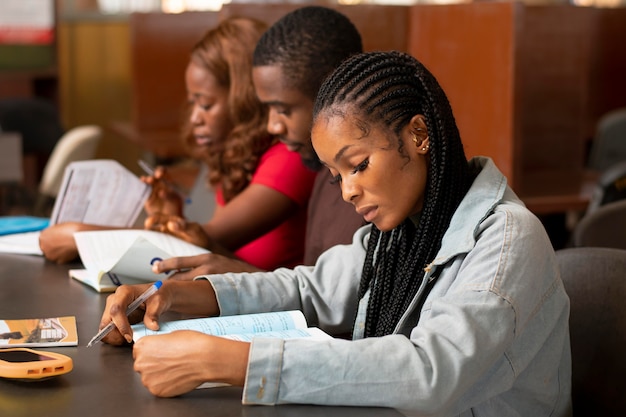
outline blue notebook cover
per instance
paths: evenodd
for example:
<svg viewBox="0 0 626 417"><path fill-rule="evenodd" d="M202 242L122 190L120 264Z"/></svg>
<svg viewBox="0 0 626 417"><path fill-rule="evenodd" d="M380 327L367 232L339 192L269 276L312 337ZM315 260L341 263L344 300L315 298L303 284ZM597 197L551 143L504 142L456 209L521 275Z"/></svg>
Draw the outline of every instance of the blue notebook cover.
<svg viewBox="0 0 626 417"><path fill-rule="evenodd" d="M49 225L49 218L36 217L32 216L0 216L0 236L4 235L37 231L44 229Z"/></svg>

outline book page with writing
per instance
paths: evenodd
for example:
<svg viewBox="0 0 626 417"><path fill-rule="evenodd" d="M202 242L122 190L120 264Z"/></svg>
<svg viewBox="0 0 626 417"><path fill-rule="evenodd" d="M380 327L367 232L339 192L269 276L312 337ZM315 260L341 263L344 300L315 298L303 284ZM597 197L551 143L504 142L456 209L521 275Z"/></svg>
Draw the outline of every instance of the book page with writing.
<svg viewBox="0 0 626 417"><path fill-rule="evenodd" d="M251 342L254 337L263 337L287 339L307 338L313 340L323 340L332 339L332 337L321 329L314 327L310 327L308 328L302 328L279 331L257 333L237 334L225 335L219 336L226 338L240 341ZM204 382L195 389L217 388L215 387L229 386L230 384L218 382Z"/></svg>
<svg viewBox="0 0 626 417"><path fill-rule="evenodd" d="M54 206L50 220L51 225L70 221L116 227L132 227L143 209L143 205L150 193L150 186L142 182L138 177L115 160L101 159L72 162L66 167L61 187Z"/></svg>
<svg viewBox="0 0 626 417"><path fill-rule="evenodd" d="M249 342L256 337L270 337L284 339L297 339L306 338L314 340L323 340L332 339L331 335L316 327L307 327L306 319L301 311L295 310L291 311L280 311L268 313L248 314L233 316L212 317L195 319L179 320L164 323L160 323L160 329L156 331L148 329L142 324L132 324L134 342L146 336L169 333L178 330L193 330L212 335L240 341ZM230 385L222 382L205 382L195 388L199 389L223 387Z"/></svg>
<svg viewBox="0 0 626 417"><path fill-rule="evenodd" d="M317 327L309 327L307 328L302 328L290 329L279 331L272 331L256 333L234 334L224 335L220 336L222 337L234 340L250 342L255 337L277 338L284 339L307 338L317 340L332 339L332 336Z"/></svg>
<svg viewBox="0 0 626 417"><path fill-rule="evenodd" d="M156 331L148 329L142 324L136 324L132 326L133 332L133 339L136 341L145 336L152 335L170 333L177 330L195 330L206 334L218 336L241 334L241 335L283 331L293 329L303 329L307 328L306 320L302 312L293 310L295 311L287 311L214 317L179 320L160 323L160 329Z"/></svg>
<svg viewBox="0 0 626 417"><path fill-rule="evenodd" d="M205 249L194 245L170 235L154 231L129 229L122 229L118 230L92 231L78 232L74 234L80 258L86 270L97 274L99 283L105 273L115 274L122 283L136 283L136 280L155 281L161 278L152 272L152 264L155 259L164 259L177 256L191 256L209 252ZM93 275L90 275L88 280L93 282ZM84 276L72 276L79 279Z"/></svg>
<svg viewBox="0 0 626 417"><path fill-rule="evenodd" d="M134 342L145 336L169 333L178 330L193 330L208 334L240 341L250 342L254 337L265 337L286 339L307 338L314 340L322 340L333 339L330 335L315 327L307 327L307 323L302 311L288 311L250 314L181 320L161 323L158 331L149 330L142 324L132 325ZM218 382L206 382L199 385L196 389L203 389L227 386L230 384Z"/></svg>

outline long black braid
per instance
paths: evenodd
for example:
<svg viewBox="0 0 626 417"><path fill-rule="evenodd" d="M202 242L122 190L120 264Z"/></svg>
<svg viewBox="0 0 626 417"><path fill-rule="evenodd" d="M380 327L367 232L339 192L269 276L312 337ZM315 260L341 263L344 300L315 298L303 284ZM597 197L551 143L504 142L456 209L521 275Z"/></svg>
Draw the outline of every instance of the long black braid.
<svg viewBox="0 0 626 417"><path fill-rule="evenodd" d="M262 36L255 48L253 59L253 66L268 66L278 65L283 68L283 72L292 87L296 88L314 100L318 90L324 79L347 57L362 52L362 42L360 34L354 25L347 17L336 10L320 6L306 6L295 10L285 15L270 27Z"/></svg>
<svg viewBox="0 0 626 417"><path fill-rule="evenodd" d="M320 89L314 108L314 123L321 112L341 112L349 108L352 116L358 117L361 124L382 126L395 134L399 143L398 152L406 154L399 134L414 115L424 115L428 130L430 151L423 211L416 227L409 218L390 232L382 232L373 225L363 269L359 293L359 300L371 289L366 321L365 336L379 336L392 333L420 287L424 272L439 250L443 236L457 207L469 188L472 178L459 134L448 99L435 78L424 66L408 54L392 51L364 53L348 59L326 80Z"/></svg>

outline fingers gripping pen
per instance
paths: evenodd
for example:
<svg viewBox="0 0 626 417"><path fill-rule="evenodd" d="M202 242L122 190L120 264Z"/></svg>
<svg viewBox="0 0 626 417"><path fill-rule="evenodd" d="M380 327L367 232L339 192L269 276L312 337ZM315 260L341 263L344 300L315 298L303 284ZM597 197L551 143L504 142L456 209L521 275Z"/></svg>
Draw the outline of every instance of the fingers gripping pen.
<svg viewBox="0 0 626 417"><path fill-rule="evenodd" d="M143 293L137 298L127 307L126 314L128 316L133 312L143 303L150 297L157 292L162 285L162 281L157 281L152 285ZM109 333L115 329L115 325L112 320L110 323L101 330L91 339L87 345L89 347L101 340Z"/></svg>

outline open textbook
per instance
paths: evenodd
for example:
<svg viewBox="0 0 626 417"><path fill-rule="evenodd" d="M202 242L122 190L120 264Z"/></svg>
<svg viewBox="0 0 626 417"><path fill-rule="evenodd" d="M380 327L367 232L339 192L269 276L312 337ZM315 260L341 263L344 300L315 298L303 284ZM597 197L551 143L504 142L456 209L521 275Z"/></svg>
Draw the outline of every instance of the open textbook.
<svg viewBox="0 0 626 417"><path fill-rule="evenodd" d="M172 257L183 256L190 256L208 253L207 250L170 235L154 231L134 229L120 229L116 230L92 231L75 232L74 237L84 269L73 269L69 271L70 276L90 286L100 292L113 292L117 286L124 284L134 284L144 282L152 282L164 278L152 272L152 264L156 261Z"/></svg>
<svg viewBox="0 0 626 417"><path fill-rule="evenodd" d="M50 220L51 225L70 221L114 227L130 227L134 225L143 208L144 203L150 194L151 187L141 181L138 177L115 160L102 159L71 162L66 168L60 190L56 199Z"/></svg>
<svg viewBox="0 0 626 417"><path fill-rule="evenodd" d="M63 316L65 317L22 319L0 319L0 348L13 347L42 347L65 346L78 346L78 338L76 324L76 320L74 316Z"/></svg>
<svg viewBox="0 0 626 417"><path fill-rule="evenodd" d="M142 324L132 325L134 342L145 336L170 333L177 330L195 330L206 334L224 337L231 339L243 341L250 341L255 337L270 337L287 339L294 338L301 338L328 339L332 337L317 327L308 327L306 319L301 311L294 310L288 311L249 314L179 320L160 323L160 329L156 331L150 330Z"/></svg>
<svg viewBox="0 0 626 417"><path fill-rule="evenodd" d="M137 225L139 217L143 210L144 203L149 196L151 187L141 181L139 177L114 160L98 159L72 162L65 169L60 189L54 205L50 219L41 219L31 218L30 229L26 229L25 219L20 219L22 228L15 233L0 236L0 252L35 255L43 255L39 245L39 231L49 225L66 222L76 222L115 227L129 227ZM37 228L32 227L37 220Z"/></svg>
<svg viewBox="0 0 626 417"><path fill-rule="evenodd" d="M48 218L29 216L0 216L0 253L8 253L34 255L43 255L39 245L39 235L41 230L48 226L49 222Z"/></svg>
<svg viewBox="0 0 626 417"><path fill-rule="evenodd" d="M177 330L193 330L212 335L243 341L250 341L255 337L264 337L288 339L301 338L308 338L314 340L320 340L331 339L332 337L317 327L307 327L307 323L302 311L287 311L204 318L188 319L159 323L160 329L156 331L148 329L142 324L132 325L134 342L145 336L170 333ZM198 389L225 386L229 384L221 383L206 382L197 387Z"/></svg>
<svg viewBox="0 0 626 417"><path fill-rule="evenodd" d="M6 253L28 255L36 255L43 256L43 253L40 247L39 242L40 231L34 231L32 232L26 232L11 234L0 236L0 253Z"/></svg>

